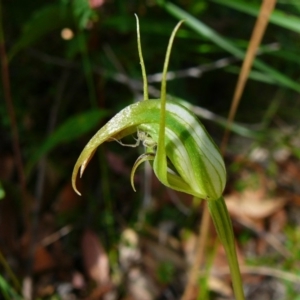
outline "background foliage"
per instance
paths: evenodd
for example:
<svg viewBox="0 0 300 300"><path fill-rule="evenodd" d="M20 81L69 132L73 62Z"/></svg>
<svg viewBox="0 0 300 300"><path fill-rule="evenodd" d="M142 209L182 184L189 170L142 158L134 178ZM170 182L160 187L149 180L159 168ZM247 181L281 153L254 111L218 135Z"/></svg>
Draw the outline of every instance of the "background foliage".
<svg viewBox="0 0 300 300"><path fill-rule="evenodd" d="M150 235L146 228L159 229L169 223L168 235L178 238L182 232L193 232L201 214L198 207L183 195L169 195L153 178L149 194L142 170L136 179L139 193L132 192L129 182L129 173L139 149L126 149L115 143L109 143L99 150L81 183L82 199L75 196L70 186L70 178L73 166L81 150L92 135L104 122L128 104L142 99L141 73L137 51L135 13L140 19L144 59L149 77L151 98L157 98L164 55L170 33L179 19L185 19L185 24L179 32L172 53L170 69L173 77L168 84L169 95L190 102L218 144L220 144L240 67L259 9L260 1L230 0L173 1L63 0L37 2L26 0L19 3L12 1L1 1L3 36L1 50L5 46L9 69L9 73L3 69L2 80L8 73L11 85L3 84L0 90L0 171L0 247L3 255L1 267L0 287L6 299L22 292L17 282L23 282L24 278L32 278L34 298L59 295L57 288L63 281L71 281L55 263L56 259L64 261L63 271L79 271L95 281L86 264L85 236L89 244L94 237L87 234L86 228L91 228L101 242L101 248L109 260L111 274L119 274L118 247L123 230L129 227L141 232L142 237ZM260 218L259 225L247 226L241 216L237 216L239 226L237 231L241 245L254 240L257 244L261 233L268 234L269 227L265 223L272 214L280 212L287 218L278 233L283 248L290 254L286 257L276 251L266 258L268 250L251 252L252 256L263 255L259 262L252 258L252 264L264 264L296 274L299 254L296 248L299 238L297 233L299 204L299 90L300 4L295 0L282 0L277 3L240 105L227 155L229 177L228 194L255 190L272 201L279 195L285 200L273 212ZM158 263L156 280L160 283L157 299L165 299L162 293L178 279L175 264ZM19 137L19 147L22 157L22 166L16 161L13 147L15 140L5 92L10 91ZM68 234L55 243L43 244L44 238L67 227ZM48 293L39 292L44 274L53 276L49 283L54 288ZM88 296L94 291L94 287L75 288L78 298ZM120 279L115 290L118 297L130 293ZM285 291L291 299L296 299L295 287L288 282ZM47 253L47 266L41 266L38 250ZM179 291L175 291L174 300L178 298L184 286L181 282ZM248 201L253 201L261 196L253 193ZM2 50L1 58L3 62L6 54ZM11 268L16 278L9 273ZM243 253L244 261L249 258Z"/></svg>

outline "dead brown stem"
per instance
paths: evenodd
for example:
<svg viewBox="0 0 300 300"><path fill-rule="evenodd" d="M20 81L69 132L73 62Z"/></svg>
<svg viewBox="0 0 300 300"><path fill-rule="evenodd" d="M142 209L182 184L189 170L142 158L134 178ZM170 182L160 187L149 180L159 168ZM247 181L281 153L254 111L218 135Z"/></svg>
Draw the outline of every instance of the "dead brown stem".
<svg viewBox="0 0 300 300"><path fill-rule="evenodd" d="M268 24L269 18L276 4L276 0L264 0L261 6L259 14L255 24L249 44L247 51L241 70L235 90L228 118L228 125L225 131L222 142L221 147L221 151L224 155L228 142L231 126L234 119L243 92L254 60L259 46Z"/></svg>

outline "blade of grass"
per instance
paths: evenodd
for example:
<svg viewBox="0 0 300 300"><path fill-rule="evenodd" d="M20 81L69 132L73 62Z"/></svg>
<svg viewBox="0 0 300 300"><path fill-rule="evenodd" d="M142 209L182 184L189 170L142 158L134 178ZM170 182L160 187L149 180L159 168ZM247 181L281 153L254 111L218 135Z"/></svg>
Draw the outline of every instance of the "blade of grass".
<svg viewBox="0 0 300 300"><path fill-rule="evenodd" d="M239 58L244 59L245 53L225 38L220 35L212 29L188 13L172 3L163 1L159 3L162 4L168 12L180 20L184 19L186 24L194 30L200 34L204 36L223 49L227 51L235 56ZM257 59L256 59L253 64L256 68L266 73L275 80L278 84L282 86L287 87L295 91L300 92L300 84L287 76L274 69L268 65Z"/></svg>
<svg viewBox="0 0 300 300"><path fill-rule="evenodd" d="M300 33L300 18L296 16L289 14L288 15L282 11L276 10L275 9L269 19L270 23L276 24L277 25L283 28L293 31L297 33ZM259 13L260 8L259 5L254 4L243 1L233 0L235 1L229 0L212 0L215 2L237 10L248 14L257 17Z"/></svg>

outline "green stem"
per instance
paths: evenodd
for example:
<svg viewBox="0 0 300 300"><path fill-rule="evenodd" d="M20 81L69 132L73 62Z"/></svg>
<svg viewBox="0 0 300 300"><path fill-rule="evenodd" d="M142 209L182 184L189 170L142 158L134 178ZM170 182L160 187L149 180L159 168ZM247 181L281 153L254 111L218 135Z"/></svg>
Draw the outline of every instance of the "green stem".
<svg viewBox="0 0 300 300"><path fill-rule="evenodd" d="M221 241L226 252L227 257L229 264L232 280L233 287L235 296L237 300L245 300L242 283L236 251L232 225L226 205L223 196L216 200L208 201L208 207L214 223L218 236Z"/></svg>

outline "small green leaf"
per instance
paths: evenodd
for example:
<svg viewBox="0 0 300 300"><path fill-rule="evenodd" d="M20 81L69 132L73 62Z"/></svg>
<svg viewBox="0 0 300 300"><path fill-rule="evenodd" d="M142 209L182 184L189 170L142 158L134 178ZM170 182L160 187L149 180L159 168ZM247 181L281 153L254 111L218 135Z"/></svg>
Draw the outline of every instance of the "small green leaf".
<svg viewBox="0 0 300 300"><path fill-rule="evenodd" d="M48 137L36 151L32 157L27 167L27 172L29 172L35 163L39 160L41 156L47 153L56 147L60 144L64 143L69 142L79 137L98 125L100 120L107 116L107 111L101 110L91 110L69 118Z"/></svg>

